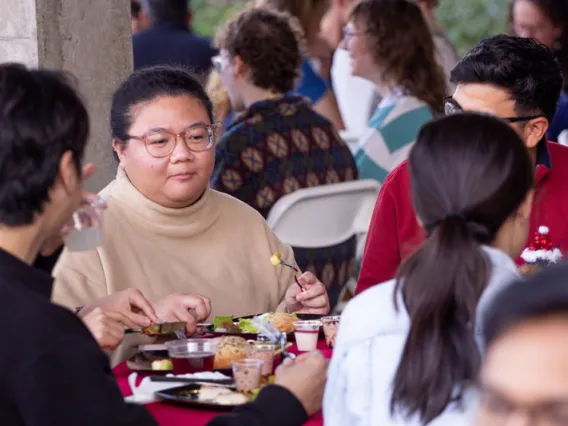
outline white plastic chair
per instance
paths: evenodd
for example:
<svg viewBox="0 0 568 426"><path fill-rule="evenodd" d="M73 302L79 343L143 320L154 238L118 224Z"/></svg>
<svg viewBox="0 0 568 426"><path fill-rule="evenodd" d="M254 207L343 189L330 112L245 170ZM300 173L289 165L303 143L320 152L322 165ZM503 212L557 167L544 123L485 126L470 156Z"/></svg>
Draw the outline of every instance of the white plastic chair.
<svg viewBox="0 0 568 426"><path fill-rule="evenodd" d="M568 130L564 130L559 134L558 139L558 143L565 146L568 146Z"/></svg>
<svg viewBox="0 0 568 426"><path fill-rule="evenodd" d="M276 235L285 243L294 247L311 248L322 248L339 244L356 235L358 239L356 258L360 258L363 250L373 211L380 187L377 181L368 179L300 189L279 199L274 205L269 213L267 220L268 224ZM353 293L356 282L352 278L345 286L339 298L340 303L346 289Z"/></svg>

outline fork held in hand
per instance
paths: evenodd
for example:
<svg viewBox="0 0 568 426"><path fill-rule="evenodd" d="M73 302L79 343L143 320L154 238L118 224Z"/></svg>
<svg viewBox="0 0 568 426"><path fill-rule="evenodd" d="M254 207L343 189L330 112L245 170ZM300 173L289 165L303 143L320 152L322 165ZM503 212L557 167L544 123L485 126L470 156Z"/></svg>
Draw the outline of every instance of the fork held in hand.
<svg viewBox="0 0 568 426"><path fill-rule="evenodd" d="M284 260L280 260L280 263L283 265L288 267L292 269L297 273L301 272L293 265ZM294 278L297 285L300 287L302 291L306 291L304 287L302 286L297 278L296 274L294 274Z"/></svg>

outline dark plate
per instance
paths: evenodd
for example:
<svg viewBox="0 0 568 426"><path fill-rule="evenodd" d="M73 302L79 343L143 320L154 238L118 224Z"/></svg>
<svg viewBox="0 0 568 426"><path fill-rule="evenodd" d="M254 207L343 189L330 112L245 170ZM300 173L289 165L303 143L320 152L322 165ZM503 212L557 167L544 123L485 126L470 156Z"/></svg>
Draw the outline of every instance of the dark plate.
<svg viewBox="0 0 568 426"><path fill-rule="evenodd" d="M182 404L195 408L218 411L230 411L239 405L222 405L211 402L198 401L198 394L202 386L197 384L192 384L159 391L154 394L167 401L175 403Z"/></svg>

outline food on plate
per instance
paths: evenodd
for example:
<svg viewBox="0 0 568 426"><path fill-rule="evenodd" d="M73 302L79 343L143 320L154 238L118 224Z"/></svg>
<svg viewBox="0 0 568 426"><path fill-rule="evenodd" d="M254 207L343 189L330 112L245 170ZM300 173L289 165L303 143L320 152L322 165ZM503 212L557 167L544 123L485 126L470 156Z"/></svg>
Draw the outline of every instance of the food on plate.
<svg viewBox="0 0 568 426"><path fill-rule="evenodd" d="M203 402L215 403L221 405L240 405L244 404L248 402L248 398L240 393L236 392L224 387L212 386L202 386L199 391L198 396L198 401Z"/></svg>
<svg viewBox="0 0 568 426"><path fill-rule="evenodd" d="M224 336L221 337L217 346L214 362L214 369L231 369L233 361L247 358L249 349L249 345L245 339L237 336Z"/></svg>
<svg viewBox="0 0 568 426"><path fill-rule="evenodd" d="M152 370L161 371L168 371L173 370L173 365L171 360L167 359L164 359L160 360L156 360L151 363Z"/></svg>
<svg viewBox="0 0 568 426"><path fill-rule="evenodd" d="M240 318L237 323L232 317L216 317L214 324L214 331L222 333L233 333L256 334L260 331L253 325L253 319L258 318L265 319L276 327L281 331L287 333L293 332L293 322L298 320L297 314L279 313L267 313L251 318Z"/></svg>
<svg viewBox="0 0 568 426"><path fill-rule="evenodd" d="M249 402L248 398L244 395L240 393L236 392L232 392L229 394L222 395L216 398L215 402L220 405L241 405Z"/></svg>

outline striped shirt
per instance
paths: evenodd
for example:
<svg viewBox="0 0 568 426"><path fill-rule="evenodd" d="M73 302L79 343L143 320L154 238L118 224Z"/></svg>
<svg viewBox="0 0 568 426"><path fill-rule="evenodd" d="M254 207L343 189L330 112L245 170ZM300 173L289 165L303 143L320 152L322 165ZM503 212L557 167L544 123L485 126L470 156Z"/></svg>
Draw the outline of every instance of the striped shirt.
<svg viewBox="0 0 568 426"><path fill-rule="evenodd" d="M382 184L389 173L408 157L411 148L415 141L422 126L433 118L432 112L426 103L412 96L406 96L395 90L385 97L378 106L369 123L369 128L362 136L355 154L356 163L359 171L360 179L375 179Z"/></svg>

